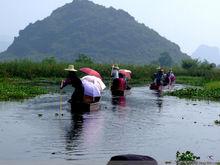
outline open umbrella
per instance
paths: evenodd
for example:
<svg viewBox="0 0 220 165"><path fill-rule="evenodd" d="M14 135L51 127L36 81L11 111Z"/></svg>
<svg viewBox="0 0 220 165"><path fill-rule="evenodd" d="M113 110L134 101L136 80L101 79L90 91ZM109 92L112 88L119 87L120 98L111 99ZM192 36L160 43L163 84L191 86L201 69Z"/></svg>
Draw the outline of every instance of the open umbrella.
<svg viewBox="0 0 220 165"><path fill-rule="evenodd" d="M102 92L106 87L102 80L99 78L94 76L88 75L81 78L82 83L84 81L88 81L92 83L99 88L100 91Z"/></svg>
<svg viewBox="0 0 220 165"><path fill-rule="evenodd" d="M84 87L84 95L90 96L93 97L100 97L101 95L101 93L98 87L92 83L88 81L82 81L82 83Z"/></svg>
<svg viewBox="0 0 220 165"><path fill-rule="evenodd" d="M120 68L119 73L123 74L126 78L131 79L131 71L126 69L121 69Z"/></svg>
<svg viewBox="0 0 220 165"><path fill-rule="evenodd" d="M101 79L102 79L101 75L96 71L90 68L86 67L82 68L80 68L80 71L89 75L92 75L97 77Z"/></svg>

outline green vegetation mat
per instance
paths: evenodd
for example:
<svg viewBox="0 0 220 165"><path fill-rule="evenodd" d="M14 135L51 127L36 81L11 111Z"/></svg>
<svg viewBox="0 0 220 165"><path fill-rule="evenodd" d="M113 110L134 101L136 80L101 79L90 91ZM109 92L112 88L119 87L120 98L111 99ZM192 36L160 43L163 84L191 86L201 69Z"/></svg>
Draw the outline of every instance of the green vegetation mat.
<svg viewBox="0 0 220 165"><path fill-rule="evenodd" d="M60 81L66 77L68 73L63 69L68 67L69 64L74 64L75 68L79 70L80 68L84 67L88 67L98 71L101 75L106 86L109 86L111 80L110 76L112 64L102 64L94 63L91 59L86 56L80 56L76 61L68 63L57 62L54 58L47 58L40 62L35 62L28 60L19 60L4 62L0 62L0 93L1 91L0 101L7 100L20 100L33 97L50 92L58 92L59 85ZM165 94L179 97L183 98L204 99L220 100L220 69L206 62L202 63L196 60L186 60L182 62L182 66L173 66L172 69L176 77L176 83L187 84L194 86L186 89L182 89ZM158 65L138 65L122 64L118 64L121 69L127 69L132 71L132 79L127 82L132 86L142 86L150 84L153 80L153 75L157 70ZM79 77L86 75L79 71L77 73ZM167 67L163 67L165 72L171 68L168 65Z"/></svg>
<svg viewBox="0 0 220 165"><path fill-rule="evenodd" d="M1 79L0 82L0 93L1 93L0 97L0 101L4 101L21 100L26 99L37 96L38 95L45 94L49 92L49 90L45 88L38 86L33 85L32 82L31 82L27 80L17 79Z"/></svg>

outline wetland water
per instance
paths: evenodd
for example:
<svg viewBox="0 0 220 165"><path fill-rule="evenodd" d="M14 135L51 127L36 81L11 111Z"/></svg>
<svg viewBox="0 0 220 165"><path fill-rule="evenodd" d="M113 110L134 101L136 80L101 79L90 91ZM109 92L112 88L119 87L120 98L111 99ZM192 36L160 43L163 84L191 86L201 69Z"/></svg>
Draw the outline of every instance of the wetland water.
<svg viewBox="0 0 220 165"><path fill-rule="evenodd" d="M132 88L130 94L120 100L118 104L113 104L109 90L104 91L100 106L100 110L95 112L86 113L82 115L71 115L69 103L66 102L71 95L71 90L62 95L62 115L56 116L60 109L60 94L52 94L45 95L21 102L0 102L0 160L16 160L20 161L45 160L55 160L79 164L86 164L92 161L97 161L93 164L106 164L112 156L120 154L141 154L151 156L160 162L171 161L175 160L176 151L184 152L188 150L201 157L201 161L210 161L208 162L220 161L220 126L214 124L214 120L220 120L220 102L198 101L193 101L167 96L159 97L154 91L150 91L148 86Z"/></svg>

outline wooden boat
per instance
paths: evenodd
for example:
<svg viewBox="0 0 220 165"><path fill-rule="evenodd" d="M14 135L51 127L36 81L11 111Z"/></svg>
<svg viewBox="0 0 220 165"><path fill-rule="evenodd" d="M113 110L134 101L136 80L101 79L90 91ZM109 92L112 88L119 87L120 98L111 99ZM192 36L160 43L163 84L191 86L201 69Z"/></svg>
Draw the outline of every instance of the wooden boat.
<svg viewBox="0 0 220 165"><path fill-rule="evenodd" d="M100 109L100 97L94 97L88 96L84 96L83 102L70 102L71 104L71 111L74 112L87 112L96 111Z"/></svg>
<svg viewBox="0 0 220 165"><path fill-rule="evenodd" d="M155 83L151 83L149 88L151 89L149 90L160 90L162 87L162 85L158 85Z"/></svg>
<svg viewBox="0 0 220 165"><path fill-rule="evenodd" d="M71 112L75 113L74 112L78 113L83 112L87 112L98 111L100 108L100 103L98 102L91 103L79 102L75 103L77 102L73 103L71 103Z"/></svg>

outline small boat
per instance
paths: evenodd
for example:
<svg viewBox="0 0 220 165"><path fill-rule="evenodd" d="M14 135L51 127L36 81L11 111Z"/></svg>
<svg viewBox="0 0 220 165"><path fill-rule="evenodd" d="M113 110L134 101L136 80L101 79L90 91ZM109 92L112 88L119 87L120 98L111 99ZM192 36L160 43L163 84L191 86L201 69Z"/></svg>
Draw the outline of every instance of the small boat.
<svg viewBox="0 0 220 165"><path fill-rule="evenodd" d="M151 89L149 90L161 90L162 89L162 85L158 85L155 83L151 83L149 88Z"/></svg>
<svg viewBox="0 0 220 165"><path fill-rule="evenodd" d="M81 102L74 102L70 101L72 100L68 101L71 105L71 111L74 112L87 112L96 111L100 109L100 101L101 97L93 97L85 95L84 96L83 101Z"/></svg>
<svg viewBox="0 0 220 165"><path fill-rule="evenodd" d="M83 112L87 112L98 111L100 108L100 103L98 102L91 103L79 102L75 103L77 102L73 103L71 103L71 112L74 112L72 113L77 112L75 113Z"/></svg>

